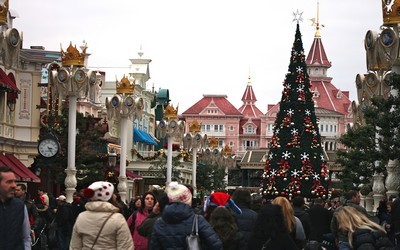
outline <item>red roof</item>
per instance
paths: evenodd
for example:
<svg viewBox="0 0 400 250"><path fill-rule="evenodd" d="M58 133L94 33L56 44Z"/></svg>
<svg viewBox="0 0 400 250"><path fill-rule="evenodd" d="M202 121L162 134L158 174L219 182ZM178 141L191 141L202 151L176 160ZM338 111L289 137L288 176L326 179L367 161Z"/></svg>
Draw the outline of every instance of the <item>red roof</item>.
<svg viewBox="0 0 400 250"><path fill-rule="evenodd" d="M128 179L135 180L135 179L138 180L142 180L143 178L137 174L127 169L126 172L126 177L128 177ZM115 172L119 174L120 168L119 166L116 166L114 169Z"/></svg>
<svg viewBox="0 0 400 250"><path fill-rule="evenodd" d="M6 154L0 153L0 164L6 166L10 167L14 173L17 179L17 180L26 181L40 182L40 178L34 174L20 161L13 155L11 154Z"/></svg>
<svg viewBox="0 0 400 250"><path fill-rule="evenodd" d="M203 95L203 98L192 106L182 113L184 115L194 114L196 115L200 114L203 110L207 108L207 107L214 106L221 110L224 114L225 115L231 115L242 116L242 114L227 100L227 96L225 95Z"/></svg>
<svg viewBox="0 0 400 250"><path fill-rule="evenodd" d="M309 53L306 60L306 64L316 66L331 67L331 63L329 61L327 57L320 37L315 37Z"/></svg>
<svg viewBox="0 0 400 250"><path fill-rule="evenodd" d="M314 95L315 106L327 109L336 111L343 114L348 114L349 110L348 109L351 103L351 101L347 95L343 93L332 84L330 80L324 81L323 80L315 81L311 78L312 88L313 92L317 91L319 95Z"/></svg>

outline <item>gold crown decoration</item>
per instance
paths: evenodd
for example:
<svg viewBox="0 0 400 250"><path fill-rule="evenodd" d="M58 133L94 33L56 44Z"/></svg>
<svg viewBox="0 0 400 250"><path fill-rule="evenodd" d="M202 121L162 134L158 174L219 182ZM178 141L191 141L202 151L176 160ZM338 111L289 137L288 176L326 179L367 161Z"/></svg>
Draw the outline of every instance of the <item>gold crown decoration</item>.
<svg viewBox="0 0 400 250"><path fill-rule="evenodd" d="M201 130L201 123L199 124L197 120L194 120L189 126L189 132L194 133L200 132Z"/></svg>
<svg viewBox="0 0 400 250"><path fill-rule="evenodd" d="M400 23L400 0L382 0L382 5L383 21L384 25Z"/></svg>
<svg viewBox="0 0 400 250"><path fill-rule="evenodd" d="M163 108L163 116L168 119L177 118L178 110L178 105L175 110L173 106L168 104L167 107Z"/></svg>
<svg viewBox="0 0 400 250"><path fill-rule="evenodd" d="M227 155L231 155L232 153L232 148L227 145L226 144L223 150L223 152Z"/></svg>
<svg viewBox="0 0 400 250"><path fill-rule="evenodd" d="M117 78L116 83L116 90L117 94L127 94L131 95L134 93L135 81L135 79L131 85L131 83L129 79L124 75L120 82L119 82Z"/></svg>
<svg viewBox="0 0 400 250"><path fill-rule="evenodd" d="M218 146L218 142L216 138L215 137L211 137L208 143L209 148L210 147L213 147L214 148Z"/></svg>
<svg viewBox="0 0 400 250"><path fill-rule="evenodd" d="M76 66L84 66L85 59L86 53L86 47L83 48L82 53L80 53L76 47L72 46L72 41L66 51L63 50L61 46L61 55L62 65L63 67Z"/></svg>
<svg viewBox="0 0 400 250"><path fill-rule="evenodd" d="M7 24L8 18L9 2L8 0L5 0L3 4L4 5L0 5L0 25L4 25Z"/></svg>

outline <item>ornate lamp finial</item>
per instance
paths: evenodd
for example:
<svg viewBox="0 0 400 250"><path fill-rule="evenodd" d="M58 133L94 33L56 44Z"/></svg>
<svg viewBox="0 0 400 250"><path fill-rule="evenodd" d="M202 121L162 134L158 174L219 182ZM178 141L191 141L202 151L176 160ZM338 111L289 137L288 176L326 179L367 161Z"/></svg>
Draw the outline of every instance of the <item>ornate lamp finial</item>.
<svg viewBox="0 0 400 250"><path fill-rule="evenodd" d="M163 108L163 116L168 119L173 119L177 118L178 110L178 105L175 110L173 106L168 104L167 107Z"/></svg>
<svg viewBox="0 0 400 250"><path fill-rule="evenodd" d="M194 120L189 126L189 132L194 133L200 132L201 130L201 123L199 124L197 120Z"/></svg>
<svg viewBox="0 0 400 250"><path fill-rule="evenodd" d="M383 21L384 25L392 24L396 24L400 23L400 1L398 0L382 0L382 5Z"/></svg>
<svg viewBox="0 0 400 250"><path fill-rule="evenodd" d="M86 46L82 51L82 53L80 53L76 47L72 46L72 41L66 51L63 50L61 46L61 52L62 66L65 67L74 66L78 66L83 67L84 65L86 53Z"/></svg>
<svg viewBox="0 0 400 250"><path fill-rule="evenodd" d="M124 75L120 82L119 82L117 78L116 83L116 90L117 94L127 94L131 95L134 93L134 89L135 81L131 84L129 79Z"/></svg>

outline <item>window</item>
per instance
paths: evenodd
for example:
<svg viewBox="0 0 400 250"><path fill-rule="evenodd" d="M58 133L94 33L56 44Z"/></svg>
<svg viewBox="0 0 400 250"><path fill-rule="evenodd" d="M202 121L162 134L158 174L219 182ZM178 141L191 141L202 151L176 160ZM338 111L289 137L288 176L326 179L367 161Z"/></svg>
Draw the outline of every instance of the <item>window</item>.
<svg viewBox="0 0 400 250"><path fill-rule="evenodd" d="M250 134L254 134L255 133L255 129L252 125L248 125L245 129L245 133Z"/></svg>
<svg viewBox="0 0 400 250"><path fill-rule="evenodd" d="M219 148L223 147L224 143L223 142L225 141L222 140L218 140L218 147L221 147Z"/></svg>
<svg viewBox="0 0 400 250"><path fill-rule="evenodd" d="M320 131L323 132L324 130L324 126L322 125L320 125Z"/></svg>
<svg viewBox="0 0 400 250"><path fill-rule="evenodd" d="M272 124L268 124L267 127L267 131L270 132L272 131Z"/></svg>
<svg viewBox="0 0 400 250"><path fill-rule="evenodd" d="M206 131L209 132L210 132L211 128L211 126L210 125L206 125Z"/></svg>
<svg viewBox="0 0 400 250"><path fill-rule="evenodd" d="M333 125L330 125L330 132L333 132Z"/></svg>
<svg viewBox="0 0 400 250"><path fill-rule="evenodd" d="M234 144L231 140L229 143L230 148L231 147L235 146L234 145Z"/></svg>
<svg viewBox="0 0 400 250"><path fill-rule="evenodd" d="M337 127L338 126L334 125L334 132L337 132Z"/></svg>
<svg viewBox="0 0 400 250"><path fill-rule="evenodd" d="M201 127L201 131L204 132L205 130L205 125L202 124Z"/></svg>
<svg viewBox="0 0 400 250"><path fill-rule="evenodd" d="M224 131L224 125L219 125L219 131L222 132Z"/></svg>
<svg viewBox="0 0 400 250"><path fill-rule="evenodd" d="M234 131L234 126L231 125L229 129L230 131Z"/></svg>
<svg viewBox="0 0 400 250"><path fill-rule="evenodd" d="M214 125L214 131L216 132L220 131L217 129L219 128L218 125Z"/></svg>

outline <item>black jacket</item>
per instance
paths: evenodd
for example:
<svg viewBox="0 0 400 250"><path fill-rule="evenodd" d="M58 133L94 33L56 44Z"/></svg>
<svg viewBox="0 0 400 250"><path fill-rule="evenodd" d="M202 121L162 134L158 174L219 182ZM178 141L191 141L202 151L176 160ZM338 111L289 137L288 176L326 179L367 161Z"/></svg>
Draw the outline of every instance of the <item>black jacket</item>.
<svg viewBox="0 0 400 250"><path fill-rule="evenodd" d="M311 231L311 222L310 215L301 207L293 207L294 213L295 216L300 219L301 222L306 236L307 241L310 237Z"/></svg>
<svg viewBox="0 0 400 250"><path fill-rule="evenodd" d="M150 243L150 250L174 249L179 250L187 250L186 237L191 233L194 217L195 215L193 209L189 206L183 203L172 203L167 205L161 217L155 222ZM222 243L213 229L203 216L199 215L198 218L198 231L200 238L200 240L205 249L222 250Z"/></svg>
<svg viewBox="0 0 400 250"><path fill-rule="evenodd" d="M253 231L255 223L257 219L258 214L257 213L246 206L241 206L243 205L238 204L239 208L242 210L242 214L233 213L234 216L236 220L239 231L243 234L244 240L247 243L249 240Z"/></svg>
<svg viewBox="0 0 400 250"><path fill-rule="evenodd" d="M292 238L288 233L283 233L278 235L277 236L277 237L269 239L261 239L252 237L248 243L247 248L249 250L259 250L263 249L263 245L265 244L265 249L269 249L290 250L294 250L298 249L298 248Z"/></svg>
<svg viewBox="0 0 400 250"><path fill-rule="evenodd" d="M311 227L311 231L309 239L312 240L319 241L317 242L322 242L324 233L325 234L331 233L330 226L333 214L333 212L325 208L322 205L316 204L313 206L307 211L310 217Z"/></svg>
<svg viewBox="0 0 400 250"><path fill-rule="evenodd" d="M368 229L357 229L353 234L353 248L356 250L356 249L365 250L390 250L395 248L389 239L386 234L380 231L372 231Z"/></svg>
<svg viewBox="0 0 400 250"><path fill-rule="evenodd" d="M0 200L0 249L9 250L7 249L18 250L24 250L24 244L22 234L22 227L24 219L24 212L25 206L23 202L18 198L12 198L3 203Z"/></svg>

